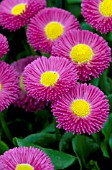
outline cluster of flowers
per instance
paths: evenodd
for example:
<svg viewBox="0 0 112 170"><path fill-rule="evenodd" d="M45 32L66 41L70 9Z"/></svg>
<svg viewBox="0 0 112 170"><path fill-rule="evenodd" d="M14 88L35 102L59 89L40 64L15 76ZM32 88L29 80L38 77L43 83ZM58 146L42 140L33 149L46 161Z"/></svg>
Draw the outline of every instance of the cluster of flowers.
<svg viewBox="0 0 112 170"><path fill-rule="evenodd" d="M87 134L98 132L108 118L109 106L106 97L100 89L91 85L87 85L84 81L89 81L92 77L97 78L109 66L111 51L107 43L102 37L87 30L81 30L80 25L76 18L70 12L57 8L45 8L46 2L41 0L37 2L32 0L24 0L24 2L20 0L3 0L0 5L1 12L0 15L0 24L11 31L18 29L28 23L27 31L26 35L31 46L36 50L41 50L51 55L50 58L35 56L36 57L31 56L14 62L11 66L2 61L0 63L1 67L0 78L0 111L7 107L12 103L29 111L34 111L43 108L46 101L51 101L53 115L56 116L59 128L63 127L67 132L71 131L73 133L89 133ZM0 40L1 41L0 56L1 58L8 50L8 43L5 37L2 34ZM86 4L85 0L82 4L82 12ZM78 81L85 83L81 85ZM101 5L105 3L105 0Z"/></svg>
<svg viewBox="0 0 112 170"><path fill-rule="evenodd" d="M70 12L57 8L46 8L46 0L3 0L0 5L0 25L11 31L15 31L26 24L28 24L26 36L30 45L36 50L40 50L51 55L50 58L36 56L34 57L31 56L17 61L10 65L0 60L0 113L12 103L29 111L33 111L42 109L47 101L51 101L53 115L56 116L58 124L57 128L64 128L67 132L78 133L87 133L89 134L98 132L103 126L108 117L109 109L109 105L105 95L99 88L83 82L91 80L92 77L97 78L108 67L111 60L111 50L106 41L100 36L89 31L81 30L80 25L76 18ZM48 158L39 150L31 148L29 149L25 148L16 149L12 150L1 156L2 160L3 169L14 169L18 170L27 168L29 170L38 169L53 169L53 166ZM111 22L112 10L105 10L112 7L111 0L93 0L82 0L82 14L91 25L102 32L102 33L107 32L112 30ZM2 35L0 35L0 58L8 52L8 43L6 38ZM40 166L41 158L43 163L47 158L49 163L42 165L42 168L36 168ZM29 158L30 149L32 150L31 160L27 161L27 154ZM10 155L11 159L17 155L18 162L15 157L12 164L10 164ZM19 153L23 157L23 152L25 156L24 160L19 157ZM37 162L33 159L39 159ZM45 166L49 164L49 167Z"/></svg>

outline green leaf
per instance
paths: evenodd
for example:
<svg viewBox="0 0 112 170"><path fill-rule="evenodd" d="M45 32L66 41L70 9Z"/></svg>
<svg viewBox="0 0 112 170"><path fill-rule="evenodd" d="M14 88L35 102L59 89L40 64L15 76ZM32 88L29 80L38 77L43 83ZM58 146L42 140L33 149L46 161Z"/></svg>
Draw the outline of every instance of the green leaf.
<svg viewBox="0 0 112 170"><path fill-rule="evenodd" d="M111 41L112 43L112 33L110 32L109 34L108 32L107 41Z"/></svg>
<svg viewBox="0 0 112 170"><path fill-rule="evenodd" d="M69 3L66 7L67 10L71 12L71 13L75 15L75 17L79 18L80 16L81 18L81 5L79 4L74 4L76 5L70 4Z"/></svg>
<svg viewBox="0 0 112 170"><path fill-rule="evenodd" d="M50 157L56 169L64 169L68 167L73 164L76 160L77 158L69 154L63 153L65 152L60 152L55 150L49 149L44 149L43 151Z"/></svg>
<svg viewBox="0 0 112 170"><path fill-rule="evenodd" d="M109 76L107 79L110 87L110 95L112 92L112 80ZM110 69L110 68L109 67L109 69ZM110 70L109 71L110 73Z"/></svg>
<svg viewBox="0 0 112 170"><path fill-rule="evenodd" d="M62 1L64 0L55 0L55 3L56 7L62 8Z"/></svg>
<svg viewBox="0 0 112 170"><path fill-rule="evenodd" d="M109 148L109 139L112 132L112 113L110 114L108 119L104 125L104 128L101 130L104 136L104 139L101 144L101 149L103 153L103 157L104 156L108 158L109 158L109 150L108 152Z"/></svg>
<svg viewBox="0 0 112 170"><path fill-rule="evenodd" d="M95 141L96 143L100 144L100 134L98 133L93 133L95 134L91 134L91 135Z"/></svg>
<svg viewBox="0 0 112 170"><path fill-rule="evenodd" d="M59 145L59 149L60 151L64 151L65 149L69 149L69 141L70 143L73 136L72 133L67 133L65 132L60 141Z"/></svg>
<svg viewBox="0 0 112 170"><path fill-rule="evenodd" d="M107 98L109 101L110 108L110 112L112 112L112 94L111 94L107 96Z"/></svg>
<svg viewBox="0 0 112 170"><path fill-rule="evenodd" d="M85 167L86 166L86 162L89 156L99 148L99 145L92 139L86 136L82 135L77 135L77 136L73 138L72 143L73 149L76 154L77 155L79 159L80 169L82 169L82 163Z"/></svg>
<svg viewBox="0 0 112 170"><path fill-rule="evenodd" d="M5 143L2 141L0 141L0 155L4 153L5 151L9 150L9 148L6 143Z"/></svg>
<svg viewBox="0 0 112 170"><path fill-rule="evenodd" d="M112 152L112 133L109 138L109 145Z"/></svg>
<svg viewBox="0 0 112 170"><path fill-rule="evenodd" d="M42 133L33 134L26 137L27 138L22 139L22 142L23 143L27 145L28 143L33 144L39 145L43 147L45 147L49 146L53 143L54 143L56 139L56 135L54 134L46 133L42 132ZM19 139L17 140L17 138L14 138L14 144L15 142L15 141L19 141ZM21 143L21 142L19 143L17 144L20 145Z"/></svg>
<svg viewBox="0 0 112 170"><path fill-rule="evenodd" d="M94 77L90 82L91 84L98 87L99 83L99 78L94 79Z"/></svg>
<svg viewBox="0 0 112 170"><path fill-rule="evenodd" d="M104 73L100 76L99 81L99 85L101 90L107 95L109 95L110 90L110 86L108 82L107 73L108 70L104 71Z"/></svg>
<svg viewBox="0 0 112 170"><path fill-rule="evenodd" d="M81 3L81 0L67 0L68 3Z"/></svg>
<svg viewBox="0 0 112 170"><path fill-rule="evenodd" d="M109 155L108 148L108 144L107 140L103 140L105 141L101 142L101 150L102 152L104 157L109 158L110 156Z"/></svg>
<svg viewBox="0 0 112 170"><path fill-rule="evenodd" d="M105 127L101 130L106 140L107 139L108 140L112 132L112 112L109 116L107 121L105 122L104 126Z"/></svg>
<svg viewBox="0 0 112 170"><path fill-rule="evenodd" d="M54 131L55 133L55 129L54 122L52 123L44 129L43 128L42 132L49 132L47 133L51 132L53 133Z"/></svg>
<svg viewBox="0 0 112 170"><path fill-rule="evenodd" d="M25 144L23 139L14 138L14 143L15 143L19 146L29 146L27 147L33 146L37 148L39 148L45 152L51 159L53 164L54 164L56 170L57 169L64 169L68 167L74 163L77 159L75 156L69 154L63 153L65 152L60 152L55 150L43 148L37 145L34 145L29 143Z"/></svg>
<svg viewBox="0 0 112 170"><path fill-rule="evenodd" d="M92 160L89 162L88 168L89 166L89 169L94 170L100 170L100 168L98 166L97 162Z"/></svg>
<svg viewBox="0 0 112 170"><path fill-rule="evenodd" d="M96 30L92 28L91 25L87 24L86 22L82 22L81 25L82 30L88 30L94 32Z"/></svg>

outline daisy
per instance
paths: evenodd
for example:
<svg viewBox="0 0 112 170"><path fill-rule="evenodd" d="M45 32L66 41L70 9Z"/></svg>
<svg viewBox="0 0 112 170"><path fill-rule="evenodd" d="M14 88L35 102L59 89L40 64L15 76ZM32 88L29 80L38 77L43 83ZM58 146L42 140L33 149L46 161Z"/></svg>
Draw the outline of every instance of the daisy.
<svg viewBox="0 0 112 170"><path fill-rule="evenodd" d="M12 66L15 68L19 75L20 79L20 90L19 95L17 99L14 103L14 105L24 109L27 111L31 112L38 111L44 108L44 106L45 102L41 101L37 100L39 99L35 99L32 97L27 95L27 93L24 88L22 74L24 70L25 67L33 61L37 59L38 56L34 57L35 56L31 56L29 57L25 57L27 58L20 59L17 61L12 63Z"/></svg>
<svg viewBox="0 0 112 170"><path fill-rule="evenodd" d="M64 9L54 8L46 8L42 10L39 13L31 19L31 21L28 26L27 33L28 40L32 47L36 50L40 49L44 52L49 53L51 53L51 50L54 43L60 37L68 31L72 29L76 29L74 30L80 29L80 27L79 23L76 18L67 11L63 10Z"/></svg>
<svg viewBox="0 0 112 170"><path fill-rule="evenodd" d="M0 58L1 58L9 51L9 47L7 39L4 35L0 34Z"/></svg>
<svg viewBox="0 0 112 170"><path fill-rule="evenodd" d="M92 24L90 25L94 28L96 28L96 30L100 30L101 33L104 34L102 33L112 32L112 1L110 0L82 0L82 15L83 15L85 19L88 24Z"/></svg>
<svg viewBox="0 0 112 170"><path fill-rule="evenodd" d="M52 51L52 55L57 56L59 56L67 58L74 63L74 64L77 68L79 72L79 76L81 81L91 80L91 77L97 78L109 65L110 60L111 62L111 50L108 45L106 41L100 36L89 31L83 30L79 30L77 31L70 31L68 32L59 39L55 44Z"/></svg>
<svg viewBox="0 0 112 170"><path fill-rule="evenodd" d="M14 102L18 96L19 88L18 83L19 85L19 79L18 75L16 71L13 67L6 63L2 61L0 61L0 112L1 112L11 104L14 103Z"/></svg>
<svg viewBox="0 0 112 170"><path fill-rule="evenodd" d="M48 60L47 58L43 56L42 58L38 58L26 67L25 66L25 70L23 73L23 84L24 82L25 89L28 93L28 94L36 99L40 99L49 101L50 100L55 100L56 98L60 97L66 92L73 86L74 86L78 78L77 73L77 71L72 63L68 60L64 58L55 57L51 56Z"/></svg>
<svg viewBox="0 0 112 170"><path fill-rule="evenodd" d="M62 128L62 127L68 132L72 132L73 134L77 133L81 134L83 133L87 133L89 134L99 132L101 128L102 128L108 117L109 111L109 105L105 95L104 94L100 89L92 85L83 84L79 84L79 82L75 87L75 88L70 89L70 91L69 92L64 94L64 96L60 99L56 101L58 102L53 103L52 108L53 115L56 116L58 124L57 128Z"/></svg>
<svg viewBox="0 0 112 170"><path fill-rule="evenodd" d="M0 25L7 29L11 30L9 31L14 31L18 29L26 24L28 24L30 18L34 16L39 10L43 9L46 5L46 0L2 0L2 2L0 4Z"/></svg>
<svg viewBox="0 0 112 170"><path fill-rule="evenodd" d="M17 147L19 148L15 148L8 150L10 151L6 151L1 157L0 155L0 170L54 170L54 167L52 163L50 158L42 151L39 149L33 147L27 148L29 147Z"/></svg>

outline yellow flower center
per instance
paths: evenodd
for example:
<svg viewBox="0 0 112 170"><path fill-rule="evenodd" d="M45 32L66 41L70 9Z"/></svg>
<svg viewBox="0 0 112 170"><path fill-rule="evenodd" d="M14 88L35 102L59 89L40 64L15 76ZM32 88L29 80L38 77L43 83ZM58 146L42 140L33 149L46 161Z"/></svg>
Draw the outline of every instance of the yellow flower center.
<svg viewBox="0 0 112 170"><path fill-rule="evenodd" d="M73 101L71 105L71 109L73 112L75 114L80 117L85 117L90 114L90 105L87 101L82 99L78 99L78 100Z"/></svg>
<svg viewBox="0 0 112 170"><path fill-rule="evenodd" d="M27 164L17 164L16 169L14 170L34 170L34 169L31 165Z"/></svg>
<svg viewBox="0 0 112 170"><path fill-rule="evenodd" d="M63 25L57 22L51 22L49 23L45 26L44 30L48 39L52 40L56 40L57 39L63 34L64 30L64 29Z"/></svg>
<svg viewBox="0 0 112 170"><path fill-rule="evenodd" d="M104 0L100 2L99 9L101 14L105 17L112 17L112 0Z"/></svg>
<svg viewBox="0 0 112 170"><path fill-rule="evenodd" d="M0 92L2 89L2 84L0 82Z"/></svg>
<svg viewBox="0 0 112 170"><path fill-rule="evenodd" d="M22 3L20 4L19 4L13 7L11 12L12 12L13 15L19 15L23 12L26 11L26 4Z"/></svg>
<svg viewBox="0 0 112 170"><path fill-rule="evenodd" d="M92 58L94 54L93 51L88 45L84 44L79 44L75 46L74 46L70 52L70 56L72 60L73 61L78 63L79 64L85 63L89 62Z"/></svg>
<svg viewBox="0 0 112 170"><path fill-rule="evenodd" d="M24 90L23 79L22 75L21 77L20 75L20 86L21 90Z"/></svg>
<svg viewBox="0 0 112 170"><path fill-rule="evenodd" d="M44 72L41 76L41 81L40 79L41 84L45 86L45 87L54 86L56 83L59 77L59 74L56 72L50 71L46 71L48 72Z"/></svg>

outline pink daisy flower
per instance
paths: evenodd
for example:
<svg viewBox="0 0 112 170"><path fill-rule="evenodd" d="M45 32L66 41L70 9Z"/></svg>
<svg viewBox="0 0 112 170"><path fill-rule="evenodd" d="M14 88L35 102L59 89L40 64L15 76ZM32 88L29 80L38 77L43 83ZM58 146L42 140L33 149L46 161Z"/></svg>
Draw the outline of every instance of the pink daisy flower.
<svg viewBox="0 0 112 170"><path fill-rule="evenodd" d="M18 147L20 148L16 148L10 149L11 150L5 152L0 158L0 170L54 170L54 167L52 163L50 158L42 151L39 149L33 147L27 148L29 147Z"/></svg>
<svg viewBox="0 0 112 170"><path fill-rule="evenodd" d="M8 42L6 37L1 34L0 35L0 58L1 58L9 51L9 47Z"/></svg>
<svg viewBox="0 0 112 170"><path fill-rule="evenodd" d="M50 100L54 100L58 97L62 97L60 96L64 94L63 93L67 92L70 87L74 86L78 78L77 73L77 71L72 63L68 60L64 58L55 57L51 56L48 60L46 57L38 58L38 59L34 61L26 67L24 72L23 73L23 81L25 88L29 95L35 98L39 98L40 99L49 101Z"/></svg>
<svg viewBox="0 0 112 170"><path fill-rule="evenodd" d="M51 53L51 50L53 45L56 40L68 31L72 29L80 29L80 27L79 23L76 18L67 11L63 10L64 9L54 8L47 8L42 10L39 13L31 19L31 21L28 26L27 34L28 40L32 47L36 50L40 49L44 52L49 53Z"/></svg>
<svg viewBox="0 0 112 170"><path fill-rule="evenodd" d="M39 101L38 99L34 99L33 97L27 95L27 93L24 89L24 86L22 80L22 74L24 70L25 67L29 64L36 59L38 58L36 57L31 56L26 58L20 59L17 61L13 63L12 64L13 67L15 68L19 75L20 79L20 90L19 95L17 99L14 104L14 105L22 108L26 110L27 111L31 112L38 111L44 108L44 106L45 102Z"/></svg>
<svg viewBox="0 0 112 170"><path fill-rule="evenodd" d="M19 78L17 73L15 69L13 67L6 63L2 61L0 61L0 112L2 112L5 108L9 108L7 107L14 102L18 96L19 87L18 86L19 82Z"/></svg>
<svg viewBox="0 0 112 170"><path fill-rule="evenodd" d="M110 0L82 0L82 15L83 15L85 19L88 24L92 24L90 25L94 28L96 28L96 30L100 30L101 33L104 34L102 33L112 32L112 1Z"/></svg>
<svg viewBox="0 0 112 170"><path fill-rule="evenodd" d="M52 51L52 55L57 56L61 56L67 58L72 61L77 68L79 72L79 76L81 81L90 80L92 75L95 78L99 77L99 73L100 75L109 65L110 60L111 62L111 50L108 45L106 41L100 36L89 31L83 30L80 30L76 31L70 31L68 32L57 41L54 46Z"/></svg>
<svg viewBox="0 0 112 170"><path fill-rule="evenodd" d="M57 102L52 105L52 111L54 116L56 116L57 120L58 124L59 123L57 127L59 128L63 127L67 132L72 132L73 134L77 133L81 134L83 133L87 133L89 134L98 132L102 128L108 117L109 111L109 105L105 95L104 94L100 89L92 85L83 84L79 84L79 82L75 87L75 88L70 89L69 93L65 93L63 97L61 99L57 100Z"/></svg>
<svg viewBox="0 0 112 170"><path fill-rule="evenodd" d="M14 31L18 29L26 24L28 24L30 18L34 16L39 10L43 9L46 5L46 0L3 0L0 4L0 25L7 29L11 30L9 31Z"/></svg>

